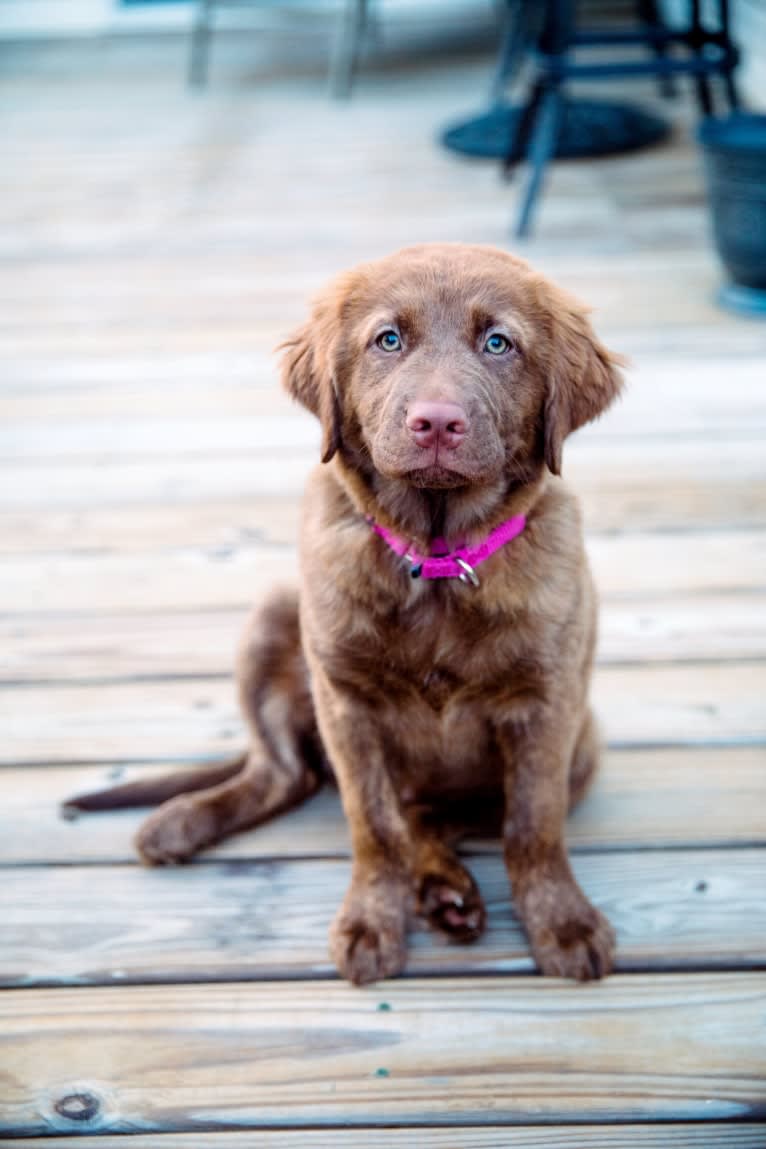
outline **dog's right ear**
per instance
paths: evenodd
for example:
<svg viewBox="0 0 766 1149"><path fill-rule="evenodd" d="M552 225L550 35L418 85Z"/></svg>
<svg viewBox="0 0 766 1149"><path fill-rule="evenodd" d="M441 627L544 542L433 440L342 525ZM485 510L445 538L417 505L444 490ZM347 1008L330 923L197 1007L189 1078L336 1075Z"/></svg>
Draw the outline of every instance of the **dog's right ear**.
<svg viewBox="0 0 766 1149"><path fill-rule="evenodd" d="M322 429L321 462L328 462L340 447L341 437L341 410L336 388L334 365L335 354L334 341L331 332L335 325L324 322L318 308L313 317L277 348L282 353L281 368L282 384L290 395L310 411L319 419Z"/></svg>

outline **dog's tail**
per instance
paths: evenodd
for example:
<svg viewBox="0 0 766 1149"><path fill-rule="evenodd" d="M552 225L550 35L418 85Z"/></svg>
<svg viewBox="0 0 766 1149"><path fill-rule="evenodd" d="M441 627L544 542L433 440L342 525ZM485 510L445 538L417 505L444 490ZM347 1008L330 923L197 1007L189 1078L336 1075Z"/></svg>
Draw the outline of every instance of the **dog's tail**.
<svg viewBox="0 0 766 1149"><path fill-rule="evenodd" d="M154 806L181 794L209 788L227 781L242 770L247 760L247 753L243 752L235 758L213 766L189 769L148 780L138 780L106 789L75 796L62 804L62 813L80 811L102 811L133 807Z"/></svg>

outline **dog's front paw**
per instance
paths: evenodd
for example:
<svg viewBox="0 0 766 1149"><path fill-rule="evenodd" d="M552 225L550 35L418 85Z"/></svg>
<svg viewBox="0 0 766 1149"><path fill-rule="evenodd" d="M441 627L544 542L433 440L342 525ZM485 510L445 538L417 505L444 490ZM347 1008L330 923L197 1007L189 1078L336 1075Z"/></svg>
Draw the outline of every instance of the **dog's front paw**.
<svg viewBox="0 0 766 1149"><path fill-rule="evenodd" d="M572 978L581 981L600 979L612 970L616 940L613 928L604 915L589 903L579 890L566 887L552 894L550 890L538 897L528 895L522 914L535 958L544 975Z"/></svg>
<svg viewBox="0 0 766 1149"><path fill-rule="evenodd" d="M210 816L188 797L180 797L167 802L146 819L137 832L135 843L142 862L150 866L174 864L185 862L201 848L214 840L215 836Z"/></svg>
<svg viewBox="0 0 766 1149"><path fill-rule="evenodd" d="M475 941L483 932L486 922L486 913L483 900L475 882L467 870L456 862L447 873L428 872L421 878L418 889L418 913L425 918L432 927L447 936L449 940L465 944Z"/></svg>
<svg viewBox="0 0 766 1149"><path fill-rule="evenodd" d="M395 883L377 883L366 887L352 886L332 925L330 932L330 953L341 975L356 985L366 984L398 974L404 967L406 960L407 891Z"/></svg>

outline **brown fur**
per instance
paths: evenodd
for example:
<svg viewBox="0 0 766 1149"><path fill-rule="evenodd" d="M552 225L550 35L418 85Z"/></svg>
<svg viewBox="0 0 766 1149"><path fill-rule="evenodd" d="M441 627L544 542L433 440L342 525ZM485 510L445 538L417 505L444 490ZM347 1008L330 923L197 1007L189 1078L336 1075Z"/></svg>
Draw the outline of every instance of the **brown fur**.
<svg viewBox="0 0 766 1149"><path fill-rule="evenodd" d="M473 816L500 829L515 902L542 972L584 979L603 976L611 966L615 938L607 921L588 901L572 875L564 842L566 810L583 794L597 763L598 745L587 696L595 641L596 600L584 551L578 504L558 477L565 436L603 411L620 391L614 359L595 338L582 307L519 260L493 249L437 244L406 250L343 275L318 299L311 319L283 347L283 384L322 422L322 463L308 482L301 539L301 593L281 592L260 608L247 632L239 663L240 694L252 741L242 767L207 790L173 796L140 829L137 845L146 863L179 861L230 833L256 824L313 793L331 763L351 830L353 861L351 885L330 932L331 950L340 972L357 984L397 973L405 964L407 919L413 909L455 941L472 941L484 928L485 911L477 886L454 850L455 831ZM527 529L480 566L478 589L455 580L417 581L365 521L369 515L424 552L438 535L455 545L481 541L501 520L526 513ZM421 399L461 405L468 430L458 448L425 455L405 426L408 408ZM388 328L400 335L403 347L391 353L375 341ZM486 341L496 331L509 342L503 354L490 355ZM141 790L144 801L168 795L165 783Z"/></svg>

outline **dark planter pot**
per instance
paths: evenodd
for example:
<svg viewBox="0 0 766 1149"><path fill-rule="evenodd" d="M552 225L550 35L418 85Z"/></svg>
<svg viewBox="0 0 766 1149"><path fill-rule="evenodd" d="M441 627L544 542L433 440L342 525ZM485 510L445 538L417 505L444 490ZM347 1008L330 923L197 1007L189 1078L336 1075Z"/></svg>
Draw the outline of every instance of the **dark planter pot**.
<svg viewBox="0 0 766 1149"><path fill-rule="evenodd" d="M722 302L740 309L766 313L766 115L736 113L726 118L706 120L699 129L699 140L703 149L716 249L735 284L724 290Z"/></svg>

